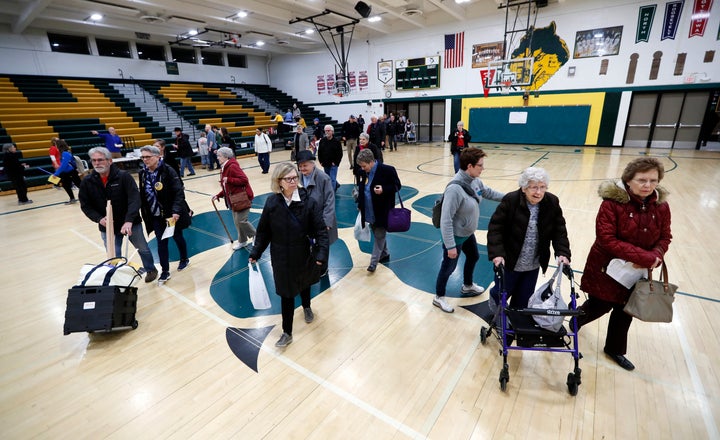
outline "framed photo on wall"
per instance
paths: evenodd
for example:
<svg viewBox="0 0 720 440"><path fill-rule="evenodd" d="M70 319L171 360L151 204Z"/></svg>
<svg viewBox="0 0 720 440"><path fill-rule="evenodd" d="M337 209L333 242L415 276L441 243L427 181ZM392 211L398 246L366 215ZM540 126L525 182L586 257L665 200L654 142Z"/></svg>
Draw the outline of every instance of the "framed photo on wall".
<svg viewBox="0 0 720 440"><path fill-rule="evenodd" d="M497 61L502 59L504 55L503 47L504 45L503 41L497 41L497 42L478 44L473 45L472 56L472 68L484 68L488 67L490 61Z"/></svg>
<svg viewBox="0 0 720 440"><path fill-rule="evenodd" d="M621 41L623 26L610 27L597 29L578 31L576 35L573 59L583 58L605 56L618 55Z"/></svg>

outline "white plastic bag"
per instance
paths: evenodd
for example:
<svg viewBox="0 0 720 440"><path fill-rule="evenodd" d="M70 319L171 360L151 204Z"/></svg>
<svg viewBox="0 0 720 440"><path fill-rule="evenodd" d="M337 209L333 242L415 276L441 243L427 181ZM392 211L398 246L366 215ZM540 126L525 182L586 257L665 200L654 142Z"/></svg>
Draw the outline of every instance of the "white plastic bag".
<svg viewBox="0 0 720 440"><path fill-rule="evenodd" d="M358 213L354 227L354 236L356 240L360 241L369 242L371 238L370 235L370 228L368 224L363 227L363 223L361 219L361 213Z"/></svg>
<svg viewBox="0 0 720 440"><path fill-rule="evenodd" d="M256 268L250 263L248 263L249 294L253 307L257 310L263 310L271 308L271 304L267 289L258 263Z"/></svg>
<svg viewBox="0 0 720 440"><path fill-rule="evenodd" d="M550 280L540 286L531 296L528 302L528 308L548 310L552 309L557 310L568 309L567 305L562 297L560 288L562 277L563 264L559 263L557 268ZM555 332L559 331L562 326L564 320L563 316L551 314L543 315L532 315L535 321L541 328ZM556 287L553 290L553 285L557 279Z"/></svg>

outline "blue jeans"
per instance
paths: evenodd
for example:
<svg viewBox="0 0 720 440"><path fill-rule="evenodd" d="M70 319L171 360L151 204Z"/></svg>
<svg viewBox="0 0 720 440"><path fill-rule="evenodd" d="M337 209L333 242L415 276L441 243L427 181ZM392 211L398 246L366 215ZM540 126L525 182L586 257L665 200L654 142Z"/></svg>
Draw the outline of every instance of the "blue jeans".
<svg viewBox="0 0 720 440"><path fill-rule="evenodd" d="M456 174L459 171L460 167L460 152L458 152L453 154L454 160L454 170Z"/></svg>
<svg viewBox="0 0 720 440"><path fill-rule="evenodd" d="M269 159L270 154L268 153L258 153L258 161L263 173L267 173L269 169L270 165L270 157Z"/></svg>
<svg viewBox="0 0 720 440"><path fill-rule="evenodd" d="M331 179L331 183L334 190L337 190L338 186L337 182L337 178L338 166L334 165L333 165L329 167L323 167L323 168L325 172Z"/></svg>
<svg viewBox="0 0 720 440"><path fill-rule="evenodd" d="M145 270L149 272L155 270L154 261L152 254L148 246L141 223L132 225L131 235L128 237L129 240L138 251ZM122 255L122 246L124 235L116 234L115 237L115 253L117 257ZM107 236L106 232L101 232L101 237L106 248L107 246Z"/></svg>
<svg viewBox="0 0 720 440"><path fill-rule="evenodd" d="M475 236L471 234L463 243L458 252L458 256L453 259L449 258L447 248L443 245L443 258L437 278L436 283L436 295L441 297L446 295L446 291L447 283L450 277L457 267L460 251L465 254L465 262L463 272L463 285L471 285L473 282L473 274L476 264L479 259L479 253Z"/></svg>
<svg viewBox="0 0 720 440"><path fill-rule="evenodd" d="M163 272L169 272L169 251L168 247L169 239L162 240L161 238L166 228L166 222L164 218L160 217L153 217L152 220L153 229L155 233L157 241L158 251L161 267ZM178 248L181 260L188 259L187 245L183 235L183 230L176 227L173 237Z"/></svg>
<svg viewBox="0 0 720 440"><path fill-rule="evenodd" d="M192 165L192 159L191 157L187 157L185 158L180 158L180 167L179 169L180 173L180 177L184 177L184 170L186 167L189 173L190 174L195 174L195 171Z"/></svg>

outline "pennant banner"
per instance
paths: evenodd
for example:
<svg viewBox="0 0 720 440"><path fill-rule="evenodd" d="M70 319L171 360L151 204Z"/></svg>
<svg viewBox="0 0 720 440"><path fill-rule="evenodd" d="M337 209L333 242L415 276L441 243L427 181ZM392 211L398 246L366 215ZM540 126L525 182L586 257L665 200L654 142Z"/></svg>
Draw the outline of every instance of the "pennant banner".
<svg viewBox="0 0 720 440"><path fill-rule="evenodd" d="M652 5L644 6L640 7L639 12L637 30L635 43L642 42L649 42L649 38L657 6L656 3Z"/></svg>
<svg viewBox="0 0 720 440"><path fill-rule="evenodd" d="M711 0L695 0L694 3L689 34L689 38L696 36L704 37L704 34L708 20L709 19L713 1Z"/></svg>
<svg viewBox="0 0 720 440"><path fill-rule="evenodd" d="M662 33L661 37L661 41L667 39L675 39L680 19L681 14L684 4L684 0L677 1L668 2L665 6L665 14Z"/></svg>

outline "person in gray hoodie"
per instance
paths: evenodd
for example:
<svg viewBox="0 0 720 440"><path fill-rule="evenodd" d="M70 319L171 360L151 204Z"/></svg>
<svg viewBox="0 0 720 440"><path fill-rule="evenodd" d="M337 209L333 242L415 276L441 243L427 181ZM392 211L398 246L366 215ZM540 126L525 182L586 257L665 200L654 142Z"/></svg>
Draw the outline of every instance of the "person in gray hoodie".
<svg viewBox="0 0 720 440"><path fill-rule="evenodd" d="M481 148L467 147L460 153L460 169L444 190L440 225L442 238L443 258L437 278L436 285L436 295L433 300L433 305L448 313L452 313L455 309L448 304L445 298L447 283L449 278L456 268L460 250L464 253L466 258L463 271L463 285L460 292L462 296L469 297L480 295L484 292L484 288L477 285L473 282L473 274L479 255L476 239L474 233L478 226L479 214L479 204L483 197L492 200L501 201L505 194L484 185L479 177L484 168L484 158L486 154Z"/></svg>

